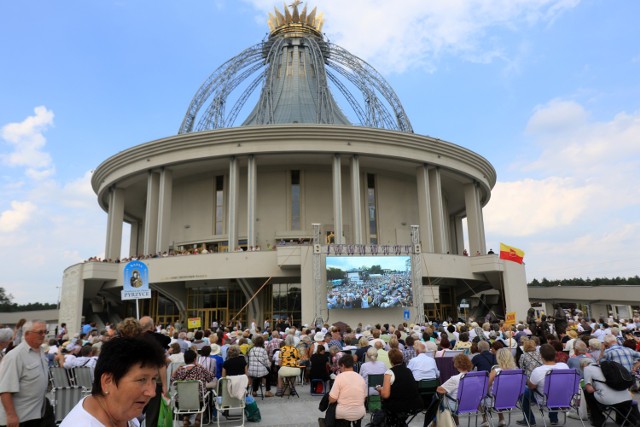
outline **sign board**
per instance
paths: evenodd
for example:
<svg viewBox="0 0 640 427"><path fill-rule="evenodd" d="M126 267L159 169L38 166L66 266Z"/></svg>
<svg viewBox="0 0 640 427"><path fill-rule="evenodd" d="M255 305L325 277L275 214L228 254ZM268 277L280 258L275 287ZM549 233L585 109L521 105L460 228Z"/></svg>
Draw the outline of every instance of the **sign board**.
<svg viewBox="0 0 640 427"><path fill-rule="evenodd" d="M124 277L123 288L121 295L122 300L143 299L151 298L151 291L149 288L149 274L147 265L140 261L131 261L125 265L124 272Z"/></svg>
<svg viewBox="0 0 640 427"><path fill-rule="evenodd" d="M459 307L462 308L469 308L470 306L470 305L467 300L468 299L461 299Z"/></svg>
<svg viewBox="0 0 640 427"><path fill-rule="evenodd" d="M461 303L460 306L460 308L468 308L471 306L467 303Z"/></svg>
<svg viewBox="0 0 640 427"><path fill-rule="evenodd" d="M410 318L410 310L406 309L404 311L404 320L409 320Z"/></svg>
<svg viewBox="0 0 640 427"><path fill-rule="evenodd" d="M196 317L194 318L188 318L188 329L197 329L201 328L201 319L200 317Z"/></svg>
<svg viewBox="0 0 640 427"><path fill-rule="evenodd" d="M516 321L516 312L507 312L505 318L505 325L515 325Z"/></svg>

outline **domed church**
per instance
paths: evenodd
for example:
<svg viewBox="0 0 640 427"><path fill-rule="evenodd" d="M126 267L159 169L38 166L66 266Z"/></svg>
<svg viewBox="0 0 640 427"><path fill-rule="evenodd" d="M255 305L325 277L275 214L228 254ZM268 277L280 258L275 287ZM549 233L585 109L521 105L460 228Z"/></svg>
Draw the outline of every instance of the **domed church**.
<svg viewBox="0 0 640 427"><path fill-rule="evenodd" d="M297 325L341 321L351 324L417 322L462 317L502 317L509 311L523 319L529 306L524 265L487 253L482 208L489 202L497 172L485 158L451 142L415 134L400 100L384 78L368 63L326 39L322 32L323 14L296 1L268 16L269 36L225 62L201 84L190 103L176 135L143 143L113 155L96 168L91 181L100 205L108 214L104 260L93 260L68 267L64 272L60 313L70 332L80 331L81 322L115 323L128 316L150 315L161 325L179 321L184 325L208 327L215 322L272 322L283 318ZM134 260L148 269L149 297L135 301L122 298L127 265ZM129 254L121 254L124 222L130 224Z"/></svg>

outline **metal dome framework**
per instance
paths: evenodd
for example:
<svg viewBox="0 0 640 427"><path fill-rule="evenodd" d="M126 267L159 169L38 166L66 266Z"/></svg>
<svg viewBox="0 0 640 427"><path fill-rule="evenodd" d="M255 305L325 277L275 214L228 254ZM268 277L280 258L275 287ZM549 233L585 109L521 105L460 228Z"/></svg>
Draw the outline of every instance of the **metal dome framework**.
<svg viewBox="0 0 640 427"><path fill-rule="evenodd" d="M265 125L274 124L274 109L276 93L278 57L294 38L307 50L311 58L311 66L317 74L317 91L314 95L316 111L315 124L333 124L336 114L341 115L339 108L333 100L328 83L329 80L343 95L358 121L355 125L414 133L411 124L398 97L388 83L371 65L339 46L328 42L313 32L273 33L267 40L246 49L220 66L203 83L194 96L185 115L179 130L179 134L233 127L239 114L258 86L262 87L259 100L252 114L253 124ZM237 98L230 100L230 94L245 82L249 82ZM228 102L233 102L229 109Z"/></svg>

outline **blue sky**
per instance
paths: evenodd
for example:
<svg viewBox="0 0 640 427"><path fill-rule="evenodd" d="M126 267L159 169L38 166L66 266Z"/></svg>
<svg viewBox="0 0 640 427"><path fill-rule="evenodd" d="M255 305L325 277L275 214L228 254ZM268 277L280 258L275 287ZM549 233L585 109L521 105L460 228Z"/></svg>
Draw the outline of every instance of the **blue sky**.
<svg viewBox="0 0 640 427"><path fill-rule="evenodd" d="M629 0L501 0L431 1L331 0L314 2L325 15L325 32L330 39L368 62L385 76L400 98L416 132L462 145L486 157L498 171L498 183L484 212L488 248L497 249L500 241L524 249L528 279L640 275L640 218L640 25L640 2ZM266 15L279 1L78 1L0 2L0 50L3 60L0 69L0 257L5 265L0 283L19 302L56 302L64 268L104 251L106 215L100 210L89 184L91 171L106 158L133 145L176 134L188 104L202 81L226 60L263 39L267 32Z"/></svg>

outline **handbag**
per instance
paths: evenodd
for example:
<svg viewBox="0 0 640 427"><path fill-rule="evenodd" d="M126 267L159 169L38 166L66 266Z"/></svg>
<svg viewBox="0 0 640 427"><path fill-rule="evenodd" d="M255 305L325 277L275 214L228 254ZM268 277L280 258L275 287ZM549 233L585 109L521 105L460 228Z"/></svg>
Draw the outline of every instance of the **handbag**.
<svg viewBox="0 0 640 427"><path fill-rule="evenodd" d="M244 411L247 421L252 422L261 422L261 415L256 400L251 396L247 396L245 402L245 406Z"/></svg>
<svg viewBox="0 0 640 427"><path fill-rule="evenodd" d="M454 420L451 412L449 408L444 407L440 407L437 412L436 417L436 423L438 427L457 427L457 426Z"/></svg>
<svg viewBox="0 0 640 427"><path fill-rule="evenodd" d="M170 404L164 396L161 396L160 408L159 413L157 427L173 427L173 415L172 408Z"/></svg>

